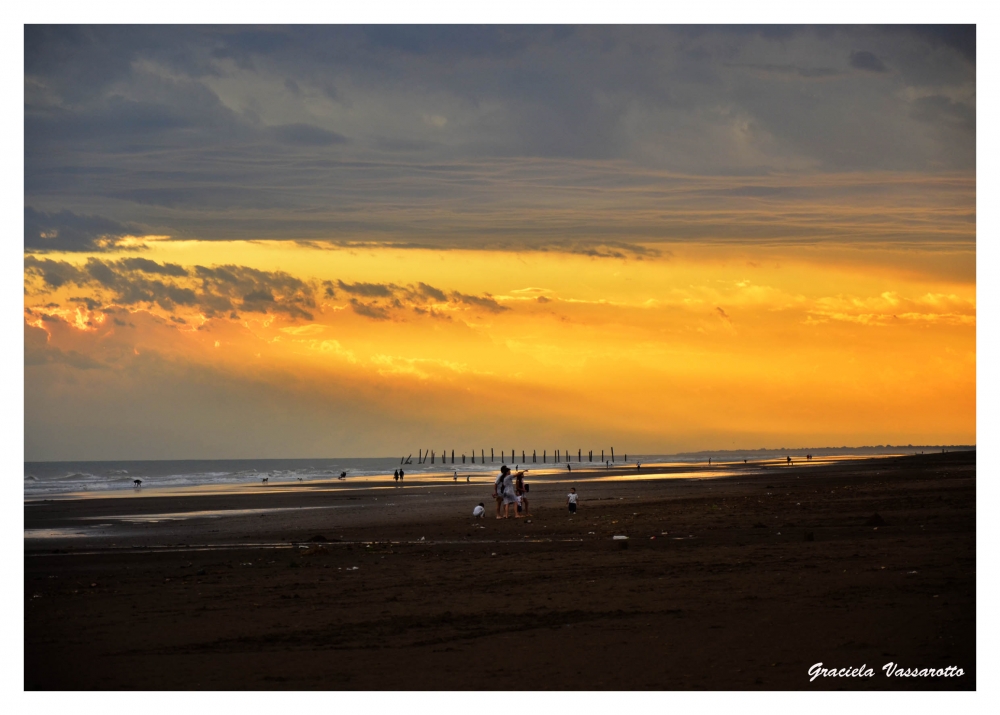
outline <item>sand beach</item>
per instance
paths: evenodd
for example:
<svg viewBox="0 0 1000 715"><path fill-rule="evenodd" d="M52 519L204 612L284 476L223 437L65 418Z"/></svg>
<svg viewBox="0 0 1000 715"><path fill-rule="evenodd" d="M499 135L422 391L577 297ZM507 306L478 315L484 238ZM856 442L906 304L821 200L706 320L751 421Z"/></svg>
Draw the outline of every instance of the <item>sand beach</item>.
<svg viewBox="0 0 1000 715"><path fill-rule="evenodd" d="M25 689L496 689L498 677L527 690L736 689L975 689L975 451L810 464L686 466L682 479L668 469L595 469L530 476L531 515L514 521L493 519L492 480L481 476L469 483L430 478L397 487L389 479L221 489L123 493L117 496L29 501L25 504ZM960 677L890 677L882 670L889 662L906 669L960 667ZM810 681L809 669L820 662L823 668L872 668L871 677L819 677ZM564 499L571 484L580 492L579 512L570 517ZM474 520L472 508L484 501L488 519Z"/></svg>

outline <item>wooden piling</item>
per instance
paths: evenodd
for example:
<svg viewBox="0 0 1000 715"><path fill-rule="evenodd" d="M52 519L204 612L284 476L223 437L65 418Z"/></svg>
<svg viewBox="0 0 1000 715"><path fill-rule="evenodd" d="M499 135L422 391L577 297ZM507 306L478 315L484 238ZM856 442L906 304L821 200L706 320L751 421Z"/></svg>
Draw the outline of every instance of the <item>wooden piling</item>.
<svg viewBox="0 0 1000 715"><path fill-rule="evenodd" d="M615 460L613 446L611 449L612 462L616 461Z"/></svg>
<svg viewBox="0 0 1000 715"><path fill-rule="evenodd" d="M543 450L543 462L544 464L547 460L547 454L545 450Z"/></svg>
<svg viewBox="0 0 1000 715"><path fill-rule="evenodd" d="M435 462L435 454L433 450L431 453L431 464L434 464Z"/></svg>
<svg viewBox="0 0 1000 715"><path fill-rule="evenodd" d="M451 463L454 464L455 462L455 454L454 450L451 450Z"/></svg>
<svg viewBox="0 0 1000 715"><path fill-rule="evenodd" d="M532 462L535 463L537 462L537 454L535 450L533 450L533 458Z"/></svg>
<svg viewBox="0 0 1000 715"><path fill-rule="evenodd" d="M492 447L491 449L491 463L493 463L494 459L494 451Z"/></svg>

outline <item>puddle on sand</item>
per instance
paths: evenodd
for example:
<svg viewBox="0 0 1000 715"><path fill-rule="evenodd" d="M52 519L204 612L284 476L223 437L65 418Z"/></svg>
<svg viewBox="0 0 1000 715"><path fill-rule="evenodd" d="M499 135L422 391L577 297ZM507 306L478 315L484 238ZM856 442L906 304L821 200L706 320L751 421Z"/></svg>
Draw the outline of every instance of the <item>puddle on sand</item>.
<svg viewBox="0 0 1000 715"><path fill-rule="evenodd" d="M81 520L99 520L103 521L112 520L131 523L157 523L163 521L174 521L201 518L218 518L230 516L244 516L282 512L293 512L309 510L348 508L363 508L364 504L352 504L348 505L333 505L306 507L267 508L255 509L230 509L167 513L105 516L93 517L80 517Z"/></svg>
<svg viewBox="0 0 1000 715"><path fill-rule="evenodd" d="M75 538L93 536L93 533L79 528L73 528L66 527L62 528L36 529L24 529L24 540L34 539Z"/></svg>

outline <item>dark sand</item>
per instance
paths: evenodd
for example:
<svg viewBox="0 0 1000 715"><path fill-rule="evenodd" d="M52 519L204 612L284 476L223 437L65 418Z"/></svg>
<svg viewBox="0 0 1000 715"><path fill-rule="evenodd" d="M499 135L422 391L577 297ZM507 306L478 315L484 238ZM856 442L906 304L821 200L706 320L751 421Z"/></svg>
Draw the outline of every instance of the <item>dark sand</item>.
<svg viewBox="0 0 1000 715"><path fill-rule="evenodd" d="M579 513L571 518L564 507L569 484L531 478L532 521L492 519L491 483L409 482L401 489L359 489L357 483L250 488L233 493L67 500L25 504L25 689L834 689L975 689L975 452L955 453L752 470L727 465L733 476L698 480L592 481L582 471L572 474L581 496ZM887 678L880 668L890 661L911 668L960 666L966 674L959 678ZM807 669L818 661L829 667L873 667L875 677L808 680ZM236 509L252 511L237 515L136 522L120 517ZM469 514L483 500L491 517L476 524ZM36 529L83 536L28 538ZM610 538L617 533L630 536L626 550ZM876 511L887 524L865 524ZM329 541L300 546L316 535Z"/></svg>

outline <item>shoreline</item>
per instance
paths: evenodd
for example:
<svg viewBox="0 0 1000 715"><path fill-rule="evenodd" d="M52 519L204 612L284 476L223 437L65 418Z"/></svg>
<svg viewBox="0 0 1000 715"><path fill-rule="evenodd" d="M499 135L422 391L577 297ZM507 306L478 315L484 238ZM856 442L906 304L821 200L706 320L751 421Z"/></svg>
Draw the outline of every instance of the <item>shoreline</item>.
<svg viewBox="0 0 1000 715"><path fill-rule="evenodd" d="M463 471L450 469L439 472L408 473L402 484L393 483L392 473L354 476L342 480L335 478L290 480L278 479L273 483L261 484L257 478L237 483L210 483L195 485L162 487L148 486L137 489L131 487L46 494L24 495L24 505L65 500L124 499L140 497L192 497L307 490L334 490L392 488L405 488L409 486L445 486L454 483L453 474L458 471L458 481L464 483L467 474L473 483L492 483L493 473L499 470L499 464L490 471ZM879 455L839 455L796 461L789 465L783 460L772 459L749 462L729 462L707 463L667 462L643 464L639 471L632 464L607 467L588 465L570 470L549 465L524 470L528 481L541 477L548 483L564 483L580 479L592 481L600 479L633 480L721 478L781 469L798 468L814 468L859 462L917 456L904 454Z"/></svg>

